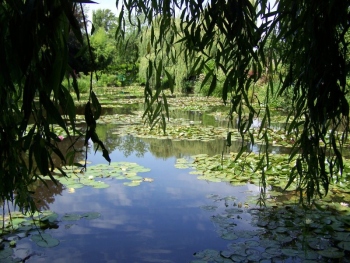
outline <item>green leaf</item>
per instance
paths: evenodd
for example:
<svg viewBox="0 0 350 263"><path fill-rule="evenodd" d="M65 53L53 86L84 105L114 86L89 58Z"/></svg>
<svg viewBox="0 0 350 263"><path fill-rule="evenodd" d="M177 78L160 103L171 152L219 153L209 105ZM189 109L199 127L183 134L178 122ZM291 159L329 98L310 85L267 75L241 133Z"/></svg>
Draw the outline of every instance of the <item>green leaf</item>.
<svg viewBox="0 0 350 263"><path fill-rule="evenodd" d="M36 163L37 166L41 174L45 176L46 175L49 173L49 168L48 161L49 155L45 147L44 146L45 143L44 140L36 135L37 138L36 139L33 143L31 147L33 150Z"/></svg>
<svg viewBox="0 0 350 263"><path fill-rule="evenodd" d="M226 146L230 147L232 144L231 138L232 134L232 132L228 132L227 135L226 142Z"/></svg>
<svg viewBox="0 0 350 263"><path fill-rule="evenodd" d="M59 240L54 238L50 235L45 233L40 233L42 234L38 234L31 236L31 238L38 246L47 248L51 248L56 246L60 244Z"/></svg>
<svg viewBox="0 0 350 263"><path fill-rule="evenodd" d="M61 90L62 90L64 94L65 106L64 110L68 113L71 127L72 126L74 132L75 130L75 125L76 107L72 97L69 92L68 89L63 86L61 86Z"/></svg>
<svg viewBox="0 0 350 263"><path fill-rule="evenodd" d="M165 94L163 93L162 95L163 99L163 103L165 110L167 119L169 120L169 111L167 99Z"/></svg>
<svg viewBox="0 0 350 263"><path fill-rule="evenodd" d="M85 106L85 119L87 126L93 129L96 127L96 121L95 121L93 113L92 114L91 103L89 102L87 102Z"/></svg>
<svg viewBox="0 0 350 263"><path fill-rule="evenodd" d="M81 217L86 219L89 220L96 219L100 217L101 216L100 213L96 212L89 212L82 214L82 216Z"/></svg>
<svg viewBox="0 0 350 263"><path fill-rule="evenodd" d="M25 137L24 135L24 141L23 148L25 152L28 148L29 149L31 142L32 144L33 137L36 127L35 123L32 128L29 131Z"/></svg>
<svg viewBox="0 0 350 263"><path fill-rule="evenodd" d="M44 92L40 92L40 102L44 107L46 110L47 115L51 118L60 126L64 129L67 134L68 134L68 131L64 121L63 120L58 110L49 98Z"/></svg>
<svg viewBox="0 0 350 263"><path fill-rule="evenodd" d="M216 74L214 74L212 80L212 81L209 88L207 95L208 96L210 96L215 89L216 87L217 82L217 78Z"/></svg>
<svg viewBox="0 0 350 263"><path fill-rule="evenodd" d="M111 159L107 150L106 149L105 150L103 146L103 156L110 164L111 160Z"/></svg>
<svg viewBox="0 0 350 263"><path fill-rule="evenodd" d="M95 120L99 119L99 118L101 114L101 106L94 92L93 91L89 94L91 94L91 97L92 105L94 109L94 118Z"/></svg>

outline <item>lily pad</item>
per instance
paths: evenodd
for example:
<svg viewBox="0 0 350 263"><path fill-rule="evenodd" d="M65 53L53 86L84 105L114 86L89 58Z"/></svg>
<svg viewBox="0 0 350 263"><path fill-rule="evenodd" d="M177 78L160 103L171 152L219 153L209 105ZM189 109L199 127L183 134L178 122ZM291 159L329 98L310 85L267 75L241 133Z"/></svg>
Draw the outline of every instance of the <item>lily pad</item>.
<svg viewBox="0 0 350 263"><path fill-rule="evenodd" d="M66 187L70 189L72 188L75 189L83 188L84 186L83 184L75 182L70 183L72 184L65 184Z"/></svg>
<svg viewBox="0 0 350 263"><path fill-rule="evenodd" d="M100 217L100 213L96 212L88 212L83 214L82 213L81 218L84 218L88 220L96 219Z"/></svg>
<svg viewBox="0 0 350 263"><path fill-rule="evenodd" d="M208 205L204 205L199 207L202 209L208 211L215 211L218 207L219 206Z"/></svg>
<svg viewBox="0 0 350 263"><path fill-rule="evenodd" d="M318 251L319 254L324 257L333 259L342 258L344 257L344 252L342 251L340 251L334 248L328 248L330 249L321 250L323 251Z"/></svg>
<svg viewBox="0 0 350 263"><path fill-rule="evenodd" d="M188 165L179 163L180 164L175 164L175 167L178 169L186 169L190 168Z"/></svg>
<svg viewBox="0 0 350 263"><path fill-rule="evenodd" d="M80 220L82 216L78 214L66 213L68 214L65 214L62 218L62 220L67 221L75 221Z"/></svg>
<svg viewBox="0 0 350 263"><path fill-rule="evenodd" d="M333 236L333 238L339 241L350 241L350 232L335 232Z"/></svg>
<svg viewBox="0 0 350 263"><path fill-rule="evenodd" d="M247 259L246 256L241 255L236 253L232 254L230 258L231 258L233 262L243 262Z"/></svg>
<svg viewBox="0 0 350 263"><path fill-rule="evenodd" d="M100 164L96 165L88 166L86 171L78 170L74 172L75 167L64 167L63 169L67 171L67 177L57 175L53 176L58 180L64 185L69 188L71 193L75 193L73 189L80 188L85 186L89 186L95 188L106 188L110 186L105 182L98 178L105 178L112 177L116 179L126 179L131 181L135 180L148 181L143 179L143 177L139 176L138 173L147 172L151 170L137 164L138 163L120 162L111 162L110 165L104 164ZM136 186L136 183L127 183L131 186Z"/></svg>
<svg viewBox="0 0 350 263"><path fill-rule="evenodd" d="M280 250L282 251L282 253L287 256L290 257L294 257L298 255L299 253L299 251L294 249L288 248L284 248Z"/></svg>
<svg viewBox="0 0 350 263"><path fill-rule="evenodd" d="M139 186L141 183L141 181L132 181L130 182L125 182L123 183L125 186L136 187L134 186Z"/></svg>
<svg viewBox="0 0 350 263"><path fill-rule="evenodd" d="M101 181L95 181L90 185L94 188L98 188L99 189L104 188L108 188L109 186L108 184Z"/></svg>
<svg viewBox="0 0 350 263"><path fill-rule="evenodd" d="M238 236L236 235L232 232L225 232L227 233L223 233L221 236L221 238L228 240L234 240L238 239Z"/></svg>
<svg viewBox="0 0 350 263"><path fill-rule="evenodd" d="M45 213L43 213L43 215L40 219L40 221L44 222L46 221L51 222L51 223L56 221L58 217L58 214L50 211L49 211Z"/></svg>
<svg viewBox="0 0 350 263"><path fill-rule="evenodd" d="M259 262L262 256L261 255L260 251L256 250L258 249L248 248L250 249L246 249L245 254L246 252L248 261Z"/></svg>
<svg viewBox="0 0 350 263"><path fill-rule="evenodd" d="M350 251L350 241L343 241L339 243L338 246L340 248L347 251Z"/></svg>
<svg viewBox="0 0 350 263"><path fill-rule="evenodd" d="M1 250L0 251L0 259L4 259L12 255L13 252L11 248L7 247Z"/></svg>
<svg viewBox="0 0 350 263"><path fill-rule="evenodd" d="M60 243L58 239L52 237L50 234L43 233L41 234L37 234L32 236L31 238L38 246L48 248L54 247L58 245Z"/></svg>
<svg viewBox="0 0 350 263"><path fill-rule="evenodd" d="M265 252L273 256L278 256L282 254L280 247L269 247L265 249Z"/></svg>

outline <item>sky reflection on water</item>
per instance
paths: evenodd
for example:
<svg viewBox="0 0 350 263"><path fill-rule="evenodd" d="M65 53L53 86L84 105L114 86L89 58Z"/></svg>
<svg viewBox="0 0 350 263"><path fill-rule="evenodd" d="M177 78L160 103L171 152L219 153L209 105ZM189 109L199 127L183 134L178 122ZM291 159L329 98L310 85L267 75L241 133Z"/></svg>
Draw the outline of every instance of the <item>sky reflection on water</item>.
<svg viewBox="0 0 350 263"><path fill-rule="evenodd" d="M197 180L195 175L189 174L189 170L181 170L174 167L176 157L162 158L157 158L149 152L137 157L137 152L132 152L127 157L117 149L110 154L113 161L120 161L135 162L152 170L139 175L154 178L154 183L143 183L137 187L128 187L123 185L122 181L109 178L104 179L111 187L104 189L96 189L89 187L78 189L73 193L63 190L61 194L55 196L55 200L50 206L50 210L57 212L61 217L66 213L100 212L101 217L93 220L65 221L59 222L59 228L45 231L62 242L57 247L46 249L39 247L28 239L18 240L17 249L30 249L33 254L27 262L50 262L55 263L68 262L189 262L194 259L192 254L206 248L221 250L225 249L229 241L221 239L211 218L226 208L223 202L215 204L220 207L215 211L204 211L201 206L214 204L207 195L214 194L224 197L229 196L234 196L238 202L244 202L247 195L252 194L251 190L248 186L234 187L225 183L213 183ZM250 214L244 213L236 230L250 228ZM88 159L92 161L92 165L105 162L98 152L95 156L92 149Z"/></svg>

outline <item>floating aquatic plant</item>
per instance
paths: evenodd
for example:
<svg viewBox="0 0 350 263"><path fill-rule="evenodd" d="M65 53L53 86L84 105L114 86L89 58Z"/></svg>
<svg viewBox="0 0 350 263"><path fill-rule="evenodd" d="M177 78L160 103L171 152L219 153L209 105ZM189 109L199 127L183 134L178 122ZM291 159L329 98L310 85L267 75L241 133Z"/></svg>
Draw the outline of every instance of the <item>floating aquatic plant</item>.
<svg viewBox="0 0 350 263"><path fill-rule="evenodd" d="M104 180L104 178L113 178L117 180L125 180L124 185L129 186L137 186L144 182L153 182L153 179L146 177L144 178L138 175L138 173L150 172L150 169L141 166L136 163L124 162L112 162L109 164L101 164L88 166L86 170L80 170L75 166L65 167L61 168L66 172L67 176L61 176L58 169L56 175L53 177L68 188L70 193L74 193L76 189L81 188L85 186L89 186L95 188L106 188L110 186Z"/></svg>
<svg viewBox="0 0 350 263"><path fill-rule="evenodd" d="M190 263L203 262L275 262L279 261L308 262L334 262L331 260L342 260L346 263L350 253L350 234L349 230L350 226L350 215L341 215L333 211L321 211L316 209L305 211L302 207L289 205L280 207L262 208L252 205L252 208L243 209L239 209L235 201L217 196L209 196L207 197L215 202L216 209L203 209L210 213L214 213L210 218L216 227L218 235L222 238L228 241L227 248L220 251L211 249L207 249L194 253L194 260ZM250 229L242 231L242 225L247 221L242 219L249 219ZM219 205L220 200L223 204ZM210 207L209 204L204 207Z"/></svg>

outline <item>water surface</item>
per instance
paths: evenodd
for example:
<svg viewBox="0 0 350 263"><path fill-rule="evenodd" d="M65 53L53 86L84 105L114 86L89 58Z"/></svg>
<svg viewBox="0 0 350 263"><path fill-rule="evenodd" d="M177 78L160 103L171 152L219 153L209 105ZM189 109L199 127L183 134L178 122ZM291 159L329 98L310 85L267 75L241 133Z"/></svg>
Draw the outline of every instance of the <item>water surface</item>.
<svg viewBox="0 0 350 263"><path fill-rule="evenodd" d="M160 145L152 145L148 139L140 139L129 136L119 139L110 155L113 161L135 162L152 170L141 175L155 179L152 183L143 183L137 187L127 187L120 181L108 178L104 179L111 187L104 189L96 189L89 187L78 189L71 193L66 189L58 188L55 194L50 194L45 198L43 192L40 197L46 199L45 208L54 211L62 216L66 213L74 213L97 212L101 214L101 218L90 220L82 219L78 221L60 221L58 229L49 229L44 231L60 240L60 244L53 248L40 248L28 238L22 239L17 242L17 253L25 253L30 250L31 255L26 262L50 262L55 263L66 262L189 262L194 259L193 254L199 251L210 248L220 251L226 249L228 241L221 238L217 232L217 228L212 219L221 210L245 201L247 196L255 193L256 187L250 185L239 187L234 187L226 183L213 183L197 180L195 175L189 174L189 169L175 169L176 156L185 157L206 149L221 149L215 146L218 142L212 142L196 150L195 144L190 147L193 151L176 152L173 147L167 150L153 150ZM213 205L212 195L225 197L230 196L234 197L235 201L228 204L223 202L216 202L217 209L213 211L208 211L202 208L207 205ZM240 217L236 230L254 229L250 224L250 216L247 212ZM106 162L98 151L96 155L91 147L88 159L92 165ZM127 141L133 143L132 147L126 145Z"/></svg>

